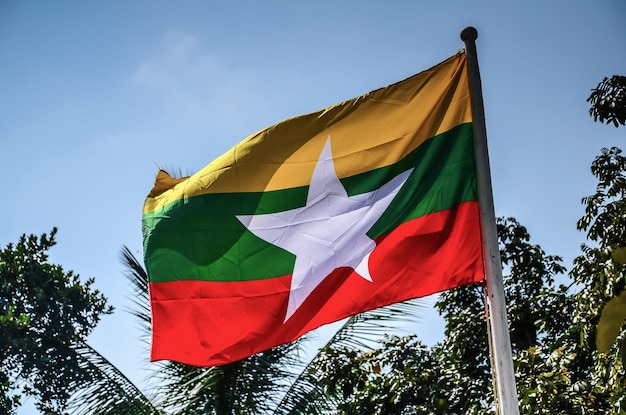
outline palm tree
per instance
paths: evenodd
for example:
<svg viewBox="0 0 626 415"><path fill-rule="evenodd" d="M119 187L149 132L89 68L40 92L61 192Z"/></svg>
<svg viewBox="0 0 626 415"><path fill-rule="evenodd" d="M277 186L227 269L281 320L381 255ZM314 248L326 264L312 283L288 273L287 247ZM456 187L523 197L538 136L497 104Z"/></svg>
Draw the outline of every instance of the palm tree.
<svg viewBox="0 0 626 415"><path fill-rule="evenodd" d="M92 379L88 385L72 385L78 391L71 399L69 409L73 415L124 415L128 414L143 415L154 415L162 413L147 396L130 381L121 371L87 343L83 344L75 348L81 367L89 374Z"/></svg>

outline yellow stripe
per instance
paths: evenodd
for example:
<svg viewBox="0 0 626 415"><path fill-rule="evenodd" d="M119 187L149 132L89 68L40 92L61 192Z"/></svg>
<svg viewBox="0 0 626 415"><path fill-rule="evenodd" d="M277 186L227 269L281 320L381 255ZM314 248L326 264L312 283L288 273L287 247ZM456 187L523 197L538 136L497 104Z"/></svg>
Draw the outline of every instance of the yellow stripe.
<svg viewBox="0 0 626 415"><path fill-rule="evenodd" d="M275 190L308 185L315 165L326 140L330 137L337 177L346 177L395 163L430 138L471 120L471 115L465 53L459 53L434 67L400 82L317 112L289 119L254 134L186 180L180 181L161 179L146 201L144 213L153 211L176 200L208 193L253 192ZM163 183L170 183L171 187L164 186Z"/></svg>

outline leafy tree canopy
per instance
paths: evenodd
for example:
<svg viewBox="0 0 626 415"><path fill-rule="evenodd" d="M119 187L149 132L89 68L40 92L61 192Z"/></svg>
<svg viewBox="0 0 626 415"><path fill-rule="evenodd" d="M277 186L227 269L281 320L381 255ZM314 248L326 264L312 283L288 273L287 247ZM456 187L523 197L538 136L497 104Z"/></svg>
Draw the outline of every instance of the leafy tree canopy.
<svg viewBox="0 0 626 415"><path fill-rule="evenodd" d="M57 413L64 411L73 390L91 380L89 373L82 369L75 347L83 342L96 325L102 315L111 313L112 309L104 296L92 288L93 279L83 282L72 271L66 272L61 266L48 263L47 251L55 244L56 227L49 234L21 236L17 244L9 244L0 251L0 412L8 414L15 412L22 395L34 396L39 410Z"/></svg>
<svg viewBox="0 0 626 415"><path fill-rule="evenodd" d="M608 124L612 123L616 126L626 124L626 76L615 75L610 78L604 78L592 92L587 100L591 105L589 112L595 121L599 121Z"/></svg>
<svg viewBox="0 0 626 415"><path fill-rule="evenodd" d="M591 168L592 174L598 178L598 184L595 193L584 198L585 214L577 223L578 229L585 231L592 245L583 245L581 255L576 258L571 274L574 280L581 289L577 295L577 307L574 314L575 322L580 330L582 344L589 349L594 349L598 335L597 327L606 304L613 298L618 298L626 286L626 265L616 254L621 252L626 243L626 159L619 148L614 147L609 149L605 148L593 162ZM626 391L626 374L624 368L624 353L626 342L622 333L615 344L609 349L615 337L610 339L602 354L596 354L594 360L597 385L610 396L610 402L617 408L621 408L626 411L626 402L624 398ZM617 330L624 323L622 318Z"/></svg>

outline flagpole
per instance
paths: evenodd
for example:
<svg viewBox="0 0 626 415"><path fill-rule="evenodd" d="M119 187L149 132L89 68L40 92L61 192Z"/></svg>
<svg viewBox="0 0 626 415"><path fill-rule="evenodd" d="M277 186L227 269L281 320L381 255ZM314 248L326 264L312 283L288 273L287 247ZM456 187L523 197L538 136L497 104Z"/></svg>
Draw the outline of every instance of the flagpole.
<svg viewBox="0 0 626 415"><path fill-rule="evenodd" d="M485 270L487 290L487 303L489 312L490 334L489 338L493 355L493 366L492 371L494 378L497 413L501 415L519 415L518 400L513 365L504 294L501 260L499 252L489 161L486 130L481 83L475 41L478 36L477 30L471 26L461 30L460 37L464 42L467 55L468 67L468 75L472 112L472 116L478 187L478 191L483 242L483 259Z"/></svg>

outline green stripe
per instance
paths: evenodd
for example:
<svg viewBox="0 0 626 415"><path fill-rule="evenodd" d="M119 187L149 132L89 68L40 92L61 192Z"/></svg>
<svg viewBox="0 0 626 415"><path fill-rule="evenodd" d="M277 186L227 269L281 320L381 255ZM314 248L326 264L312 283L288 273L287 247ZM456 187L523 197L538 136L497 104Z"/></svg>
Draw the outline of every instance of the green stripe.
<svg viewBox="0 0 626 415"><path fill-rule="evenodd" d="M150 280L154 282L180 280L242 281L270 278L292 273L295 258L293 254L267 243L246 230L234 215L277 212L302 207L306 202L307 186L270 192L207 194L177 201L160 210L146 214L143 218L144 252ZM368 192L378 188L401 172L413 167L414 171L386 212L368 233L372 239L390 231L403 222L431 213L445 210L465 201L477 200L472 137L472 126L468 123L428 140L398 163L372 171L343 179L342 183L349 195Z"/></svg>

